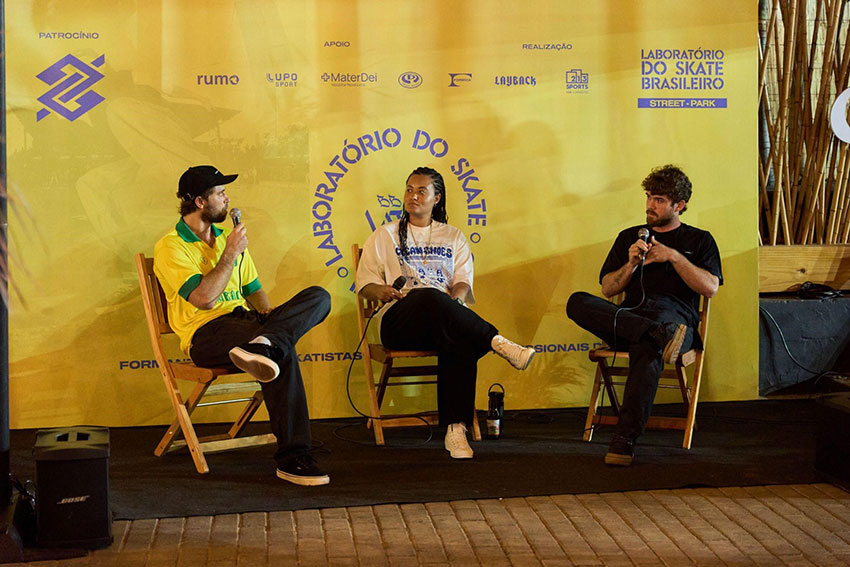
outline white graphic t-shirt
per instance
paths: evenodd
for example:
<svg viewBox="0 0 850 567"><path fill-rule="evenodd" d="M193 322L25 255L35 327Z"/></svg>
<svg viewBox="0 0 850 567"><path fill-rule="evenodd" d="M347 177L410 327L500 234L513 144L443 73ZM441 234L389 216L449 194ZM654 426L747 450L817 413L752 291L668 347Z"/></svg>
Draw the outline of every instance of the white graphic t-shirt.
<svg viewBox="0 0 850 567"><path fill-rule="evenodd" d="M467 240L461 231L450 225L434 221L427 227L418 227L408 224L407 235L408 256L404 259L398 240L398 221L378 227L363 245L363 253L355 278L355 287L357 292L370 283L390 286L401 274L407 279L401 293L426 287L435 288L449 294L454 283L465 282L471 289L463 299L466 304L474 304L473 285L473 259ZM395 302L390 302L381 310L381 314Z"/></svg>

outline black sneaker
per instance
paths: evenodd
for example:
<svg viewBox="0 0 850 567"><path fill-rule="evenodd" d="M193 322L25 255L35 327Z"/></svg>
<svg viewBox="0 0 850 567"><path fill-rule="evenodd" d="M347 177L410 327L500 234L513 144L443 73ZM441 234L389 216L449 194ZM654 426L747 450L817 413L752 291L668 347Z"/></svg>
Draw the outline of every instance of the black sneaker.
<svg viewBox="0 0 850 567"><path fill-rule="evenodd" d="M229 356L235 366L253 377L260 382L270 382L279 376L279 366L276 361L280 359L281 351L276 347L258 343L246 343L233 348L229 352Z"/></svg>
<svg viewBox="0 0 850 567"><path fill-rule="evenodd" d="M329 476L319 468L314 458L308 454L305 454L296 456L289 460L285 466L278 466L276 473L277 477L302 486L316 486L329 484L330 480Z"/></svg>
<svg viewBox="0 0 850 567"><path fill-rule="evenodd" d="M634 458L634 441L625 437L618 435L614 435L604 458L605 465L624 466L630 466Z"/></svg>
<svg viewBox="0 0 850 567"><path fill-rule="evenodd" d="M666 364L673 364L678 357L687 334L688 327L684 324L672 323L661 323L649 333L657 345L663 349L662 354L663 359Z"/></svg>

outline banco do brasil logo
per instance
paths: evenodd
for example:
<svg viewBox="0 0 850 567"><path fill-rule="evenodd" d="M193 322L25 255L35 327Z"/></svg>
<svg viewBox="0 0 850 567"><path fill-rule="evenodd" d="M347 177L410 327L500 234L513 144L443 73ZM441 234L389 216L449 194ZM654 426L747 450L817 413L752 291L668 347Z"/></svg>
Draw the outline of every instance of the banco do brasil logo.
<svg viewBox="0 0 850 567"><path fill-rule="evenodd" d="M95 67L101 67L105 61L105 55L101 55L92 61L90 65L69 54L38 74L37 78L51 87L37 99L44 107L37 111L37 121L42 120L54 112L72 122L105 100L103 96L92 90L92 86L105 76Z"/></svg>
<svg viewBox="0 0 850 567"><path fill-rule="evenodd" d="M412 89L421 86L423 79L421 75L415 72L410 71L403 73L399 76L398 81L401 86L405 88Z"/></svg>

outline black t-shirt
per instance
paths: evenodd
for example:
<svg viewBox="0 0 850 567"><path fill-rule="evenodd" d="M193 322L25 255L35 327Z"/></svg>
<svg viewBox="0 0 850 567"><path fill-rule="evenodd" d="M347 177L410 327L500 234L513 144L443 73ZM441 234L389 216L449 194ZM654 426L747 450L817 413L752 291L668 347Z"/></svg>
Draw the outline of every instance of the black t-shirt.
<svg viewBox="0 0 850 567"><path fill-rule="evenodd" d="M637 268L625 290L626 295L623 304L627 306L637 305L641 300L641 268L643 272L643 286L647 297L660 296L672 298L687 308L693 319L691 323L694 327L697 323L700 295L688 287L669 262L650 264ZM682 253L691 263L718 277L721 286L723 282L720 255L715 241L709 232L682 223L678 228L667 232L655 232L650 228L650 239L654 236L657 241ZM639 225L621 231L614 243L602 267L599 278L600 282L606 274L617 270L627 263L629 247L638 239L638 230L647 226Z"/></svg>

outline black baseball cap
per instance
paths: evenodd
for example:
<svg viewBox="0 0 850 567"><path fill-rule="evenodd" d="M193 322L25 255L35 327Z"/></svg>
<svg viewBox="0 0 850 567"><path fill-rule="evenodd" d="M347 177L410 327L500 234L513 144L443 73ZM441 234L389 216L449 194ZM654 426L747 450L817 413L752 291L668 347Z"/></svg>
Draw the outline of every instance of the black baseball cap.
<svg viewBox="0 0 850 567"><path fill-rule="evenodd" d="M239 174L224 175L218 171L218 169L210 165L201 165L188 168L181 176L179 182L177 196L184 200L190 200L202 195L209 189L216 186L229 184L237 178Z"/></svg>

